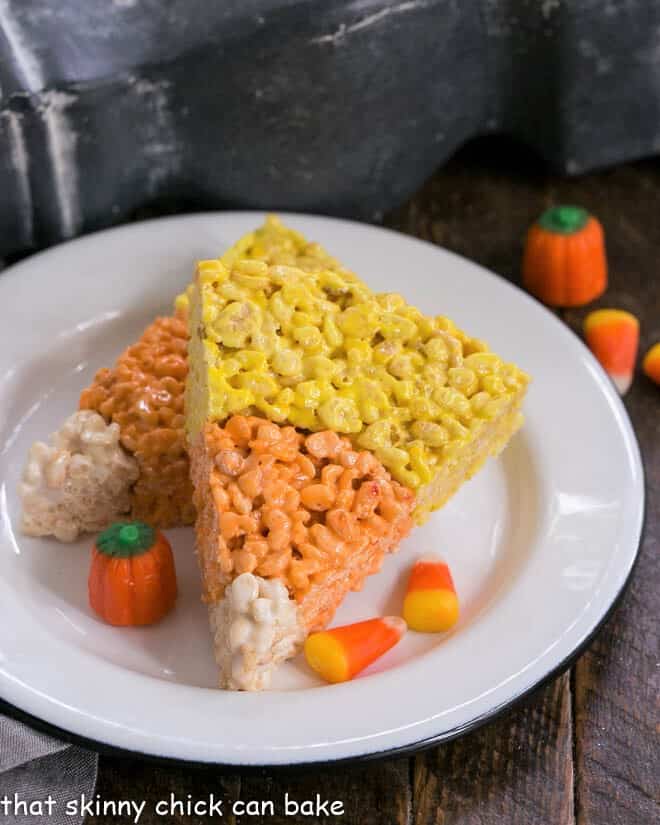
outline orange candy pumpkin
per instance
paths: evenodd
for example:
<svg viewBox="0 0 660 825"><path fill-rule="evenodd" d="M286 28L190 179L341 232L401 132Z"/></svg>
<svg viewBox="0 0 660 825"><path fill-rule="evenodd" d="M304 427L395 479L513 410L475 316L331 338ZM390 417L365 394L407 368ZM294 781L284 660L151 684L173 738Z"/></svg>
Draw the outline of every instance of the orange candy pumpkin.
<svg viewBox="0 0 660 825"><path fill-rule="evenodd" d="M599 221L582 208L571 206L559 206L546 210L528 231L523 260L523 281L525 288L546 304L558 307L574 307L584 305L599 297L607 288L607 265L603 230Z"/></svg>
<svg viewBox="0 0 660 825"><path fill-rule="evenodd" d="M141 522L125 522L113 524L99 536L93 549L88 585L90 605L103 620L114 626L148 625L159 621L173 608L177 595L176 573L170 544L162 533Z"/></svg>

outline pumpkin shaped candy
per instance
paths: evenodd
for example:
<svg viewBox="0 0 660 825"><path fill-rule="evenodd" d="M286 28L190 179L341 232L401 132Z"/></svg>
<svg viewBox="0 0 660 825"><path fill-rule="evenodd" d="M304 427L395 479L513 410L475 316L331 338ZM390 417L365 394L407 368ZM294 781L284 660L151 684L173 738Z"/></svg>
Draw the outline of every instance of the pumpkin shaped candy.
<svg viewBox="0 0 660 825"><path fill-rule="evenodd" d="M523 260L523 284L530 292L546 304L557 307L573 307L585 305L600 296L607 288L607 265L603 230L600 222L583 208L574 206L558 206L547 209L528 231Z"/></svg>
<svg viewBox="0 0 660 825"><path fill-rule="evenodd" d="M90 605L103 620L114 626L148 625L157 622L171 610L176 600L177 590L175 567L170 544L162 533L141 522L120 522L112 525L100 534L94 546L88 583Z"/></svg>

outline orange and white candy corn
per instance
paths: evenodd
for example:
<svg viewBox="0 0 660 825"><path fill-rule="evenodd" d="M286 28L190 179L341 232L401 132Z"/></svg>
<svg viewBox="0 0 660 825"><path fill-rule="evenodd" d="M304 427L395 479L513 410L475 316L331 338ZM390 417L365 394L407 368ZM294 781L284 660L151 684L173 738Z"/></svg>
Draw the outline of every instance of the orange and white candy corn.
<svg viewBox="0 0 660 825"><path fill-rule="evenodd" d="M657 384L660 385L660 341L650 348L644 358L642 366L645 375Z"/></svg>
<svg viewBox="0 0 660 825"><path fill-rule="evenodd" d="M406 631L406 623L399 617L389 616L381 618L375 618L311 634L305 642L304 651L307 662L325 681L333 683L343 682L351 679L390 649L399 641Z"/></svg>
<svg viewBox="0 0 660 825"><path fill-rule="evenodd" d="M627 392L632 382L639 341L639 323L636 317L627 311L616 309L601 309L589 313L584 322L585 338L589 347L610 377L621 395Z"/></svg>
<svg viewBox="0 0 660 825"><path fill-rule="evenodd" d="M420 558L414 565L409 578L403 609L403 616L410 629L422 632L445 632L455 624L459 615L459 605L452 577L448 565L437 557Z"/></svg>

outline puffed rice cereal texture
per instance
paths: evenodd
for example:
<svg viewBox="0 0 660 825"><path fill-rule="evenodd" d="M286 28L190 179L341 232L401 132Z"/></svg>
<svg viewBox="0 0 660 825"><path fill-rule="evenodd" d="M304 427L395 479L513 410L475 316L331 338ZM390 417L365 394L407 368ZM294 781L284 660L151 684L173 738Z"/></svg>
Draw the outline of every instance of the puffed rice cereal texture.
<svg viewBox="0 0 660 825"><path fill-rule="evenodd" d="M265 579L281 581L298 606L307 633L325 626L348 591L360 589L366 577L379 569L385 555L395 550L411 528L414 493L394 480L370 451L356 451L348 439L328 430L305 436L290 426L281 426L257 417L232 416L225 426L207 424L196 440L190 454L197 512L196 535L205 599L211 606L221 601L227 585L242 574L249 573Z"/></svg>
<svg viewBox="0 0 660 825"><path fill-rule="evenodd" d="M396 480L417 492L416 517L420 521L441 504L492 455L500 451L522 422L520 411L529 376L493 353L483 341L464 334L448 317L424 315L397 294L377 294L320 248L273 219L222 259L199 261L194 286L188 293L190 342L189 353L190 372L186 390L186 422L189 439L194 440L207 421L224 421L233 413L262 415L271 421L310 431L332 430L350 438L356 450L370 449Z"/></svg>
<svg viewBox="0 0 660 825"><path fill-rule="evenodd" d="M34 536L53 536L63 542L73 541L82 533L102 530L115 520L128 514L131 504L131 488L139 474L137 462L121 448L119 426L115 423L108 424L100 415L92 411L80 411L70 416L58 431L51 435L49 444L38 441L30 448L19 491L22 502L22 529L26 534Z"/></svg>
<svg viewBox="0 0 660 825"><path fill-rule="evenodd" d="M235 690L263 690L270 686L273 673L279 664L297 653L304 638L304 629L297 603L291 599L284 583L278 579L267 579L245 572L238 576L225 590L223 598L219 602L208 606L216 659L219 667L219 682L221 688Z"/></svg>
<svg viewBox="0 0 660 825"><path fill-rule="evenodd" d="M124 352L112 369L101 369L90 386L81 395L79 408L97 411L107 421L118 425L122 447L137 461L139 476L130 493L131 517L161 528L192 524L194 520L189 462L184 429L184 391L187 372L187 330L185 321L177 317L158 318L146 329L141 338Z"/></svg>

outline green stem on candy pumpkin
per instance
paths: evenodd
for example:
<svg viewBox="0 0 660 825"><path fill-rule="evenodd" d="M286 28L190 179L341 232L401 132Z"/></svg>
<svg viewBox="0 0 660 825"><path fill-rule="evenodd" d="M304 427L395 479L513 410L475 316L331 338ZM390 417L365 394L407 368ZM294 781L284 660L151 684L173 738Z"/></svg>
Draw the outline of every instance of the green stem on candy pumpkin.
<svg viewBox="0 0 660 825"><path fill-rule="evenodd" d="M147 551L154 545L156 538L155 529L142 522L118 522L113 524L100 534L96 542L96 546L100 553L114 558L130 558L141 554Z"/></svg>
<svg viewBox="0 0 660 825"><path fill-rule="evenodd" d="M585 226L589 218L589 214L584 208L567 205L561 205L547 209L541 216L538 221L540 226L547 230L561 234L572 234L577 232Z"/></svg>

